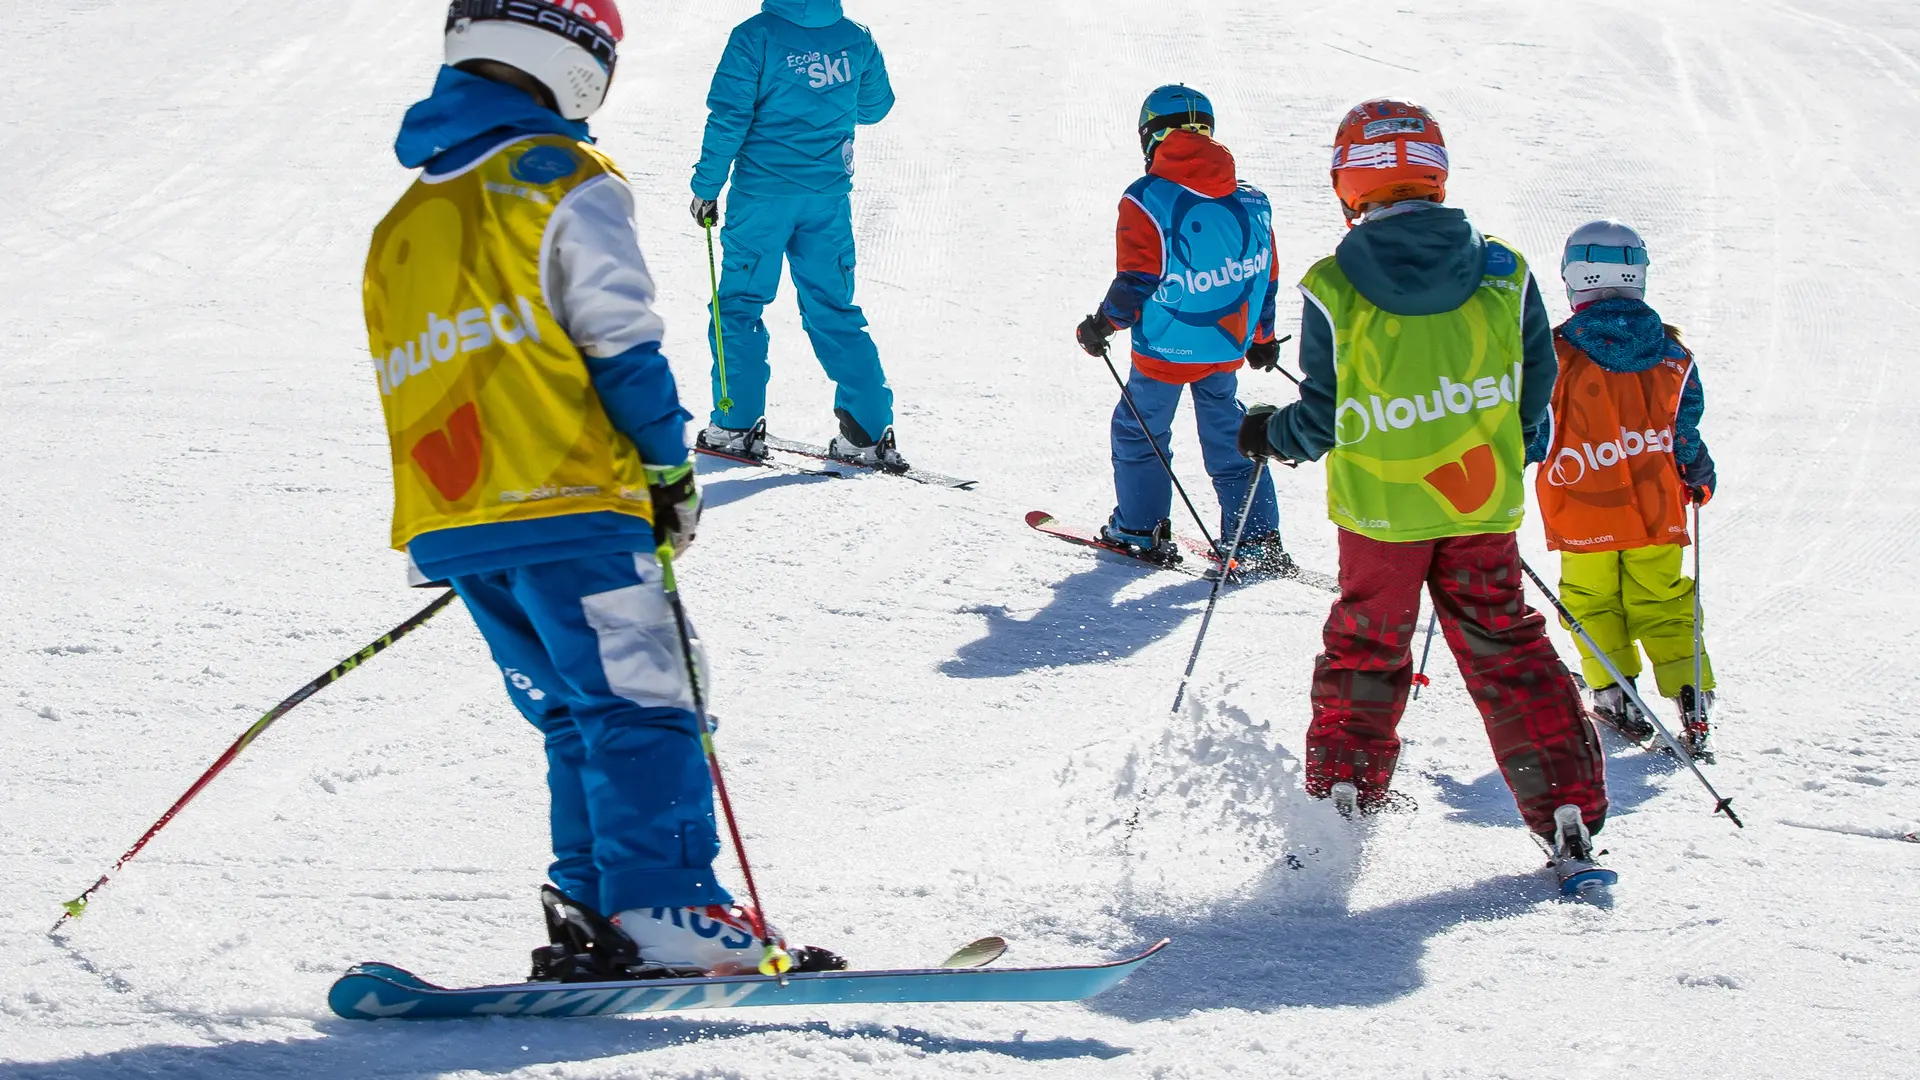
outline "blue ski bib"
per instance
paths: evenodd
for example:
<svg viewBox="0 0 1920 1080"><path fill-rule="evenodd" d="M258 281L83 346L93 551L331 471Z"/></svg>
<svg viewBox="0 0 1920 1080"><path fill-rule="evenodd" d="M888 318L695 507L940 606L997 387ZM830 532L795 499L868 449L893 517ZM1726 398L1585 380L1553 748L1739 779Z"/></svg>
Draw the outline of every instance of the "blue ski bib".
<svg viewBox="0 0 1920 1080"><path fill-rule="evenodd" d="M1271 269L1271 207L1265 194L1243 183L1232 195L1217 198L1201 195L1171 180L1150 175L1135 183L1127 194L1154 220L1161 234L1163 250L1161 286L1144 308L1131 336L1134 352L1170 363L1219 364L1241 359L1252 342Z"/></svg>

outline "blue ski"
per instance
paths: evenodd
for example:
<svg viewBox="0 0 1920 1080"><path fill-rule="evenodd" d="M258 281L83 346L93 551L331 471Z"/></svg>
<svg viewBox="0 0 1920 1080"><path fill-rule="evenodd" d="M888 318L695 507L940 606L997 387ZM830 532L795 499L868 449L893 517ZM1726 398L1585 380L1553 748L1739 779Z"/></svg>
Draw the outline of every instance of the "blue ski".
<svg viewBox="0 0 1920 1080"><path fill-rule="evenodd" d="M792 974L782 979L758 975L597 983L540 983L452 989L436 986L392 965L373 963L356 965L335 982L329 994L329 1006L342 1018L427 1020L495 1016L532 1017L578 1017L723 1008L866 1003L1075 1001L1089 998L1114 987L1168 944L1164 939L1134 958L1104 964L1031 968L948 967L916 970L838 971Z"/></svg>

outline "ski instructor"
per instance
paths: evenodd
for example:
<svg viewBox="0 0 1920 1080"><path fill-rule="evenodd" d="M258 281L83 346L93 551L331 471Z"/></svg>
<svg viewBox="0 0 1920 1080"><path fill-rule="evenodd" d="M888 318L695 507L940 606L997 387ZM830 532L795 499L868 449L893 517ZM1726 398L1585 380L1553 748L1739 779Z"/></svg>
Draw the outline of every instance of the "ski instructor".
<svg viewBox="0 0 1920 1080"><path fill-rule="evenodd" d="M701 446L743 456L764 457L769 338L761 313L775 298L784 261L789 265L803 321L817 359L834 384L839 433L828 445L831 455L866 465L905 469L893 439L893 397L863 313L853 300L855 256L850 207L856 127L882 121L895 103L882 54L866 28L843 17L840 0L763 0L762 13L734 27L711 83L702 153L692 178L691 216L704 229L722 223L717 200L732 175L721 237L725 252L717 299L719 326L708 331L715 355L711 423L697 436Z"/></svg>
<svg viewBox="0 0 1920 1080"><path fill-rule="evenodd" d="M551 798L552 881L573 905L611 918L619 944L637 946L638 961L719 972L753 967L759 954L751 913L734 904L711 867L719 851L712 790L676 627L654 551L664 541L682 550L692 541L701 503L684 442L686 420L666 358L652 280L636 240L633 193L613 163L594 148L586 121L603 103L616 66L622 23L612 0L453 0L446 25L445 59L430 97L408 110L394 148L403 166L424 171L373 232L363 294L371 354L391 445L395 495L392 540L426 580L447 580L465 603L504 675L511 700L544 736Z"/></svg>

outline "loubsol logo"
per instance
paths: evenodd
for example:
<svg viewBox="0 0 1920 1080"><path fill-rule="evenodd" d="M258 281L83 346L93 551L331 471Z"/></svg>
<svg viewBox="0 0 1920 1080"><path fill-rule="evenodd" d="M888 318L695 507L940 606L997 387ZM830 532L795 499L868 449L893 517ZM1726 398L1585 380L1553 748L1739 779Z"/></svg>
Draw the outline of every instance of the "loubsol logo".
<svg viewBox="0 0 1920 1080"><path fill-rule="evenodd" d="M1610 467L1646 453L1672 453L1675 447L1672 428L1632 431L1622 428L1618 439L1597 445L1585 441L1578 449L1570 446L1559 449L1547 471L1548 483L1556 488L1578 485L1591 472Z"/></svg>
<svg viewBox="0 0 1920 1080"><path fill-rule="evenodd" d="M1410 397L1398 397L1388 400L1373 394L1365 404L1353 396L1345 399L1336 410L1335 431L1338 446L1352 446L1377 433L1406 429L1445 418L1514 403L1521 376L1521 365L1516 362L1511 373L1497 378L1485 376L1468 383L1456 382L1443 376L1433 392Z"/></svg>

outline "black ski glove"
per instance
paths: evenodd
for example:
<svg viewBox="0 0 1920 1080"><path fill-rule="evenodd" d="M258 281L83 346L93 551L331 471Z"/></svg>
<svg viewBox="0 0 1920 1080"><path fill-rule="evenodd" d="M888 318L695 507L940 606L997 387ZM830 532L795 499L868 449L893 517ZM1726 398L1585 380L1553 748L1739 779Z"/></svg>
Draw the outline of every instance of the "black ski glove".
<svg viewBox="0 0 1920 1080"><path fill-rule="evenodd" d="M649 467L645 468L652 504L655 539L657 544L671 544L676 554L683 553L694 541L701 510L701 500L691 460L675 467Z"/></svg>
<svg viewBox="0 0 1920 1080"><path fill-rule="evenodd" d="M1079 324L1076 331L1076 339L1085 352L1094 356L1105 356L1108 350L1108 341L1118 328L1103 312L1097 310Z"/></svg>
<svg viewBox="0 0 1920 1080"><path fill-rule="evenodd" d="M1280 342L1276 340L1265 342L1254 342L1246 349L1245 358L1249 366L1255 370L1266 372L1272 372L1278 368L1280 357Z"/></svg>
<svg viewBox="0 0 1920 1080"><path fill-rule="evenodd" d="M1268 422L1280 410L1275 406L1260 404L1248 409L1238 431L1236 445L1242 455L1250 459L1277 456L1268 438Z"/></svg>
<svg viewBox="0 0 1920 1080"><path fill-rule="evenodd" d="M717 226L720 222L717 200L700 198L696 196L690 206L690 212L696 224L705 227Z"/></svg>

